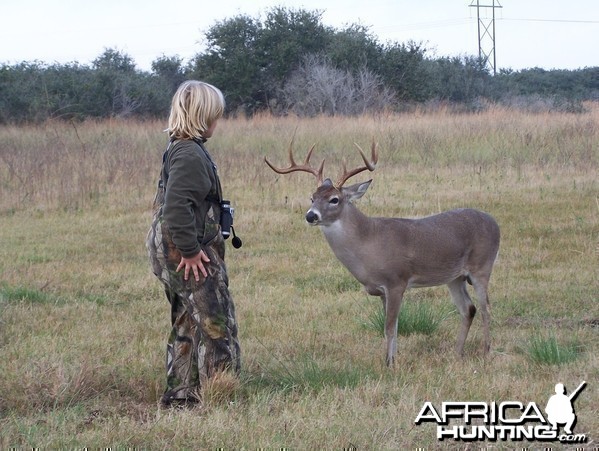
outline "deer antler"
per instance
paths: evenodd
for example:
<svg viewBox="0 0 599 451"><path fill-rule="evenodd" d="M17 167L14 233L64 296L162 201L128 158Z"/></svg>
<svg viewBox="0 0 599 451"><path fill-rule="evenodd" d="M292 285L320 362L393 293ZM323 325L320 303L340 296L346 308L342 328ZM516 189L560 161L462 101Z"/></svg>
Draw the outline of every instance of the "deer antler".
<svg viewBox="0 0 599 451"><path fill-rule="evenodd" d="M315 145L312 146L309 151L303 165L298 165L295 161L293 155L292 147L293 143L293 138L289 147L289 154L290 166L287 168L277 168L270 163L266 156L264 160L271 169L277 173L282 174L287 174L293 172L299 171L311 173L316 177L318 182L318 186L322 185L323 179L323 169L325 160L323 160L318 169L311 167L310 163L309 161L312 155Z"/></svg>
<svg viewBox="0 0 599 451"><path fill-rule="evenodd" d="M378 161L378 154L376 150L377 146L373 139L371 150L371 161L369 162L362 149L357 143L354 143L358 149L360 153L365 164L365 166L359 167L354 169L350 171L347 170L345 162L343 162L343 173L335 185L337 188L341 188L346 181L353 176L367 169L370 171L374 171L376 164Z"/></svg>

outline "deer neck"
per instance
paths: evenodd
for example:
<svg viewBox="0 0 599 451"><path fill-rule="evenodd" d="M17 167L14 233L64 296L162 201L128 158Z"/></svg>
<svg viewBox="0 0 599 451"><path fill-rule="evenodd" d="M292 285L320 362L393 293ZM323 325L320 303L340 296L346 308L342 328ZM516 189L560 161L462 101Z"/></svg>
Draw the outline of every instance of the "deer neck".
<svg viewBox="0 0 599 451"><path fill-rule="evenodd" d="M335 221L325 226L321 226L323 233L333 251L337 257L345 266L349 268L351 262L359 253L362 246L368 239L371 230L372 220L357 209L353 204L349 203L344 209L339 218Z"/></svg>

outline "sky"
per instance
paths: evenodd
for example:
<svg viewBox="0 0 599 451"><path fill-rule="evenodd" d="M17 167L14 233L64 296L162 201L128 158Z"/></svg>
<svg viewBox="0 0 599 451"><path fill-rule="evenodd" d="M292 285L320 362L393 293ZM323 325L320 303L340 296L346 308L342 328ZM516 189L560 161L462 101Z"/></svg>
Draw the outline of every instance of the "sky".
<svg viewBox="0 0 599 451"><path fill-rule="evenodd" d="M77 63L88 65L108 48L117 50L130 56L141 70L150 70L152 61L162 56L179 56L186 62L206 49L204 35L215 23L244 14L261 20L274 6L322 12L322 23L340 29L353 23L368 27L381 43L414 41L423 43L430 57L478 55L477 8L468 6L479 1L481 5L501 4L502 8L495 8L495 45L497 68L518 70L535 67L550 69L574 69L599 66L599 0L210 0L0 0L0 64L14 64L26 61L38 61L49 64ZM490 24L491 8L481 8L483 23ZM482 44L487 53L493 46L487 38Z"/></svg>

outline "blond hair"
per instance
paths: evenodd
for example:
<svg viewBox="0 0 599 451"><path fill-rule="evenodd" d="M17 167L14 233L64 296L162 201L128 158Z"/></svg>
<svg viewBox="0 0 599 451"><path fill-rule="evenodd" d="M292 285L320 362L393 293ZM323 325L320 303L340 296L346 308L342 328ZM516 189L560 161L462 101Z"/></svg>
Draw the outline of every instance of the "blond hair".
<svg viewBox="0 0 599 451"><path fill-rule="evenodd" d="M202 138L214 121L218 119L223 115L225 107L225 101L222 92L217 88L207 83L194 80L188 80L181 84L174 95L172 101L167 130L171 138L180 139L185 139Z"/></svg>

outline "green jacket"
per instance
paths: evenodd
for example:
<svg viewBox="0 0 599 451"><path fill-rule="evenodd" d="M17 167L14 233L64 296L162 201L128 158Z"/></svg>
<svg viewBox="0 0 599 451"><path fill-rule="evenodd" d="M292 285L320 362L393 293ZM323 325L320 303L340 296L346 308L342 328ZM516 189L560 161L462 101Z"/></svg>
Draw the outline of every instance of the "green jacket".
<svg viewBox="0 0 599 451"><path fill-rule="evenodd" d="M162 213L163 219L166 223L172 236L173 243L184 257L191 257L200 252L202 244L206 244L220 232L220 210L221 190L216 168L204 146L199 141L187 140L175 140L169 147L166 153L161 176L165 184L165 197Z"/></svg>

